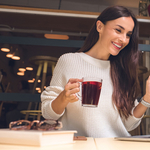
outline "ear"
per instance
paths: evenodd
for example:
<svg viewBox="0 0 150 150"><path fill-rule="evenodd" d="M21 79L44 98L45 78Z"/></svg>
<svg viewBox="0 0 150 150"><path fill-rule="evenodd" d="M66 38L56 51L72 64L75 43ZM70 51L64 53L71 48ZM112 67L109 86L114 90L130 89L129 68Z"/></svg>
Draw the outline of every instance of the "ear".
<svg viewBox="0 0 150 150"><path fill-rule="evenodd" d="M99 19L96 23L96 28L99 33L101 33L104 27L104 25Z"/></svg>

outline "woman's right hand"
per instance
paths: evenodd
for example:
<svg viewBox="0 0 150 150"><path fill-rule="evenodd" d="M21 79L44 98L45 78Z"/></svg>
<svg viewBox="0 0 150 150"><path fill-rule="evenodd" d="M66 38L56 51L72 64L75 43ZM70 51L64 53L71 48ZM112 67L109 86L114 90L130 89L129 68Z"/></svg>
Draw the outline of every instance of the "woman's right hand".
<svg viewBox="0 0 150 150"><path fill-rule="evenodd" d="M64 89L52 103L52 109L53 109L55 113L60 114L62 114L65 108L68 104L68 103L72 103L76 101L78 101L78 96L77 98L76 93L80 91L79 87L80 85L81 84L78 82L82 82L82 79L77 79L71 78L73 79L69 79L68 83L66 84Z"/></svg>
<svg viewBox="0 0 150 150"><path fill-rule="evenodd" d="M78 78L74 79L76 78L71 78L71 80L70 78L68 82L65 86L65 87L64 91L60 94L62 94L62 101L66 103L72 102L71 103L78 101L78 96L77 98L76 93L80 91L80 83L78 82L82 82L82 79L76 79Z"/></svg>

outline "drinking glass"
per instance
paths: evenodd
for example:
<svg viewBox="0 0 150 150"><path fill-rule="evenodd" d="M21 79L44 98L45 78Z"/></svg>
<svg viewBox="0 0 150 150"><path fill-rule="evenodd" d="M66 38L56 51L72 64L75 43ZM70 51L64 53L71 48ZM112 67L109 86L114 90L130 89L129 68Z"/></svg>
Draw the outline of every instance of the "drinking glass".
<svg viewBox="0 0 150 150"><path fill-rule="evenodd" d="M82 86L81 91L82 94L81 95L77 94L77 96L81 99L82 103L82 106L91 107L97 107L99 102L100 95L102 86L102 81L104 81L100 78L92 77L85 77L81 78L84 80L81 83Z"/></svg>

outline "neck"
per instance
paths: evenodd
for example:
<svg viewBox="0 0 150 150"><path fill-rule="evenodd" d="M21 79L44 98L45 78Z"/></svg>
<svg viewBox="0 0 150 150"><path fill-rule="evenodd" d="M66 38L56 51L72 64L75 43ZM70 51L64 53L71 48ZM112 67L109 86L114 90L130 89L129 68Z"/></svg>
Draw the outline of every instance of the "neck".
<svg viewBox="0 0 150 150"><path fill-rule="evenodd" d="M108 60L110 56L110 54L106 53L103 49L101 45L101 43L100 45L98 41L90 50L86 52L86 54L92 57L103 60Z"/></svg>

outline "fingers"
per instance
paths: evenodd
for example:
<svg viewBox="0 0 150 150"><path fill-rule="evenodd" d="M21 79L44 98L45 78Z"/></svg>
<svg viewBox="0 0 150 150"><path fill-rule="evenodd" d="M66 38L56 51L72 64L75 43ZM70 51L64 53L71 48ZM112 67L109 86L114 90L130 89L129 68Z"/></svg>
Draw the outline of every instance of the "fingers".
<svg viewBox="0 0 150 150"><path fill-rule="evenodd" d="M71 83L73 84L69 83L65 86L65 90L66 94L65 94L68 98L71 94L72 95L80 91L79 86L81 85L78 83Z"/></svg>
<svg viewBox="0 0 150 150"><path fill-rule="evenodd" d="M69 79L69 80L65 87L65 90L67 94L67 96L71 94L73 94L79 92L80 88L79 90L80 85L79 81L82 81L82 79Z"/></svg>
<svg viewBox="0 0 150 150"><path fill-rule="evenodd" d="M69 79L68 83L66 85L64 90L65 94L65 99L70 102L72 102L70 103L74 102L78 100L78 96L77 98L76 93L80 91L80 83L78 83L82 81L82 79L76 79L70 78L72 79Z"/></svg>
<svg viewBox="0 0 150 150"><path fill-rule="evenodd" d="M82 79L74 78L70 78L68 82L69 83L70 82L71 83L82 82Z"/></svg>
<svg viewBox="0 0 150 150"><path fill-rule="evenodd" d="M70 97L70 102L73 102L78 101L78 96L77 98L76 94L71 94Z"/></svg>
<svg viewBox="0 0 150 150"><path fill-rule="evenodd" d="M78 82L73 82L75 83L68 82L65 87L65 90L68 90L79 87L80 85L80 83Z"/></svg>

